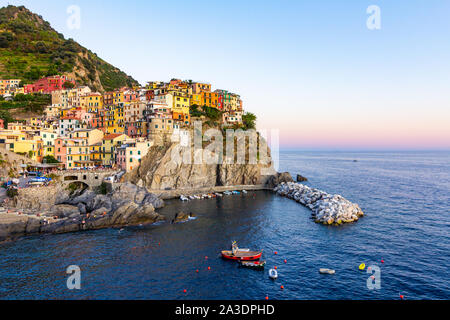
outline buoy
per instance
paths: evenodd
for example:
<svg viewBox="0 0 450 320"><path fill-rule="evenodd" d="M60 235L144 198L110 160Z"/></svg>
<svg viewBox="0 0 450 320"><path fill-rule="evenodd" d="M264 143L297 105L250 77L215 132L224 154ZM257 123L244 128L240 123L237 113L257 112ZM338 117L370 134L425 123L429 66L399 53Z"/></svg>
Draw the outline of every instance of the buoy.
<svg viewBox="0 0 450 320"><path fill-rule="evenodd" d="M381 263L385 264L384 263L384 260L382 258Z"/></svg>
<svg viewBox="0 0 450 320"><path fill-rule="evenodd" d="M162 244L158 243L159 246Z"/></svg>
<svg viewBox="0 0 450 320"><path fill-rule="evenodd" d="M404 300L404 296L402 295L400 295L400 299L403 300Z"/></svg>
<svg viewBox="0 0 450 320"><path fill-rule="evenodd" d="M269 297L267 296L266 295L265 300L269 300Z"/></svg>
<svg viewBox="0 0 450 320"><path fill-rule="evenodd" d="M209 259L207 258L209 257L205 256L205 260Z"/></svg>
<svg viewBox="0 0 450 320"><path fill-rule="evenodd" d="M284 290L284 286L282 284L280 288L282 289L280 290Z"/></svg>
<svg viewBox="0 0 450 320"><path fill-rule="evenodd" d="M375 276L372 275L371 278L373 280L375 280Z"/></svg>
<svg viewBox="0 0 450 320"><path fill-rule="evenodd" d="M287 260L285 258L284 263L287 264Z"/></svg>
<svg viewBox="0 0 450 320"><path fill-rule="evenodd" d="M276 255L278 255L278 252L276 251L273 253Z"/></svg>
<svg viewBox="0 0 450 320"><path fill-rule="evenodd" d="M365 269L366 265L363 263L359 266L359 270L363 271Z"/></svg>
<svg viewBox="0 0 450 320"><path fill-rule="evenodd" d="M185 293L187 293L187 290L185 289L182 291Z"/></svg>
<svg viewBox="0 0 450 320"><path fill-rule="evenodd" d="M199 273L199 270L197 268L196 273Z"/></svg>
<svg viewBox="0 0 450 320"><path fill-rule="evenodd" d="M371 271L371 267L368 267L368 271Z"/></svg>
<svg viewBox="0 0 450 320"><path fill-rule="evenodd" d="M211 267L208 267L208 270L211 270Z"/></svg>
<svg viewBox="0 0 450 320"><path fill-rule="evenodd" d="M274 269L277 270L277 266L275 266Z"/></svg>

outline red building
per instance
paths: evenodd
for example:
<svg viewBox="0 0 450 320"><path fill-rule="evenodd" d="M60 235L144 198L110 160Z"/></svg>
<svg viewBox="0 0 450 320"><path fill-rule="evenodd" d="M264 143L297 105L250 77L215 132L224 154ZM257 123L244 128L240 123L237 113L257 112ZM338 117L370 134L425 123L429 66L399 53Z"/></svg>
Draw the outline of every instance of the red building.
<svg viewBox="0 0 450 320"><path fill-rule="evenodd" d="M66 76L49 76L51 77L46 77L41 79L37 81L32 85L27 85L25 91L29 91L32 87L32 92L38 92L48 94L52 93L53 91L60 90L64 89L64 84L67 82L71 83L76 86L76 82Z"/></svg>
<svg viewBox="0 0 450 320"><path fill-rule="evenodd" d="M0 119L0 129L4 129L4 120L2 119Z"/></svg>

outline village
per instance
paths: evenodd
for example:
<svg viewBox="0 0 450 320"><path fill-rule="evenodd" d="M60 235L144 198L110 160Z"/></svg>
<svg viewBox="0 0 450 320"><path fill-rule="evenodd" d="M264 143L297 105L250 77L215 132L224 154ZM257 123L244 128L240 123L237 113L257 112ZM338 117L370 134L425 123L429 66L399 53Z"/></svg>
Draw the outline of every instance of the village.
<svg viewBox="0 0 450 320"><path fill-rule="evenodd" d="M51 104L45 107L43 115L25 120L6 123L0 118L0 147L7 150L26 157L44 166L64 170L99 169L111 168L127 172L139 167L142 159L161 136L169 136L191 126L191 117L199 116L203 112L216 114L221 127L239 127L243 121L243 103L239 95L223 90L212 91L212 84L173 79L169 82L149 82L145 87L121 88L111 92L94 92L87 86L81 86L66 76L51 76L39 80L32 84L22 85L19 79L0 80L0 94L6 100L18 94L27 95L44 94L51 95Z"/></svg>

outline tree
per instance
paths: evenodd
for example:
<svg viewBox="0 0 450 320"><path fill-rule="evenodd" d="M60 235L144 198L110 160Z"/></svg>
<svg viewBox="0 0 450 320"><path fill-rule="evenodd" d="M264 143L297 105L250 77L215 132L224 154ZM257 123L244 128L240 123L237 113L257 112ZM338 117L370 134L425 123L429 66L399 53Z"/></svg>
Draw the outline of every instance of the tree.
<svg viewBox="0 0 450 320"><path fill-rule="evenodd" d="M63 85L64 88L67 89L71 89L75 87L75 86L72 82L66 81Z"/></svg>
<svg viewBox="0 0 450 320"><path fill-rule="evenodd" d="M48 155L44 157L44 163L51 164L56 164L61 163L55 158L53 157L55 156L50 155Z"/></svg>
<svg viewBox="0 0 450 320"><path fill-rule="evenodd" d="M256 124L257 116L252 113L246 112L242 117L243 123L246 131L247 130L252 129L256 129Z"/></svg>

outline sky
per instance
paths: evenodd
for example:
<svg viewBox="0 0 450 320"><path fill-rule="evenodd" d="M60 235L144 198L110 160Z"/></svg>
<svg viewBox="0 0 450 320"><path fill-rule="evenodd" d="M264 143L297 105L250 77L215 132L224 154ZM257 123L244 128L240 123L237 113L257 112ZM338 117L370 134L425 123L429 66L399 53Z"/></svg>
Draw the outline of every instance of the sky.
<svg viewBox="0 0 450 320"><path fill-rule="evenodd" d="M189 79L211 83L214 89L224 89L240 94L244 102L244 109L258 115L258 128L264 130L278 130L281 148L351 150L450 150L450 1L444 0L373 0L247 1L131 0L124 1L76 0L10 0L0 2L2 6L9 4L22 5L43 16L56 30L73 39L132 76L142 84L152 80ZM371 4L380 7L380 29L370 30L366 21L373 15L366 12ZM80 9L80 29L69 28L67 8L76 4Z"/></svg>

